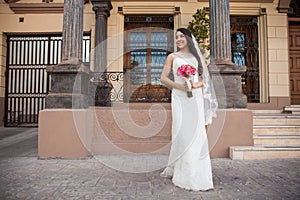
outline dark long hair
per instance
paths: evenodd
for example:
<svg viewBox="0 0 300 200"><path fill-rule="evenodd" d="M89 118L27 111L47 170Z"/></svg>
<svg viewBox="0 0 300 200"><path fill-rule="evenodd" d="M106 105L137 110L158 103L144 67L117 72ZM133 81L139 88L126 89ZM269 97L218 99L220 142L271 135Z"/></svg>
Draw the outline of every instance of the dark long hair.
<svg viewBox="0 0 300 200"><path fill-rule="evenodd" d="M188 45L189 50L192 55L194 55L194 56L198 62L198 72L201 72L202 71L202 67L200 58L195 47L192 39L192 35L190 31L188 29L184 28L179 28L175 31L178 32L178 31L182 33L183 33L186 37Z"/></svg>

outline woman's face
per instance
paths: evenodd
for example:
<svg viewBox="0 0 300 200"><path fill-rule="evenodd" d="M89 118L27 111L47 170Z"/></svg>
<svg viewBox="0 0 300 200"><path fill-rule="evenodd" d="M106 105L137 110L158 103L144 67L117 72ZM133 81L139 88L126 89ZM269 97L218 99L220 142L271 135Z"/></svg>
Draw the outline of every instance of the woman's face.
<svg viewBox="0 0 300 200"><path fill-rule="evenodd" d="M178 31L176 33L176 39L175 37L176 44L179 49L183 49L183 48L187 47L188 43L186 36L182 33L182 32Z"/></svg>

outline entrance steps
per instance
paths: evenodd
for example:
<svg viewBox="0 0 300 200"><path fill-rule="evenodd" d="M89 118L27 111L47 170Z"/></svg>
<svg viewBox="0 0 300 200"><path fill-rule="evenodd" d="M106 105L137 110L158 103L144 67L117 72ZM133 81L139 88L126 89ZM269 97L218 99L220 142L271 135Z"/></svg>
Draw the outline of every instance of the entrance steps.
<svg viewBox="0 0 300 200"><path fill-rule="evenodd" d="M294 115L300 115L300 105L289 105L291 106L286 106L284 109L285 112L290 112Z"/></svg>
<svg viewBox="0 0 300 200"><path fill-rule="evenodd" d="M277 110L265 110L253 111L253 138L254 146L231 146L229 150L230 152L230 158L235 160L238 159L246 160L255 159L271 159L294 158L300 158L300 113L298 114L293 113L284 109L283 111ZM297 106L293 106L294 108Z"/></svg>

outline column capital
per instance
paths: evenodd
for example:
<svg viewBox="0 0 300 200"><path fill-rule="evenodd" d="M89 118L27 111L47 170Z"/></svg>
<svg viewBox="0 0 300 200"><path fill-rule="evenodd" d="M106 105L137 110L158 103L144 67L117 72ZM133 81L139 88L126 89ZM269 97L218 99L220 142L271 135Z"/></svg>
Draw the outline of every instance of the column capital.
<svg viewBox="0 0 300 200"><path fill-rule="evenodd" d="M289 12L290 4L291 0L279 0L277 9L279 12L280 13L287 13Z"/></svg>
<svg viewBox="0 0 300 200"><path fill-rule="evenodd" d="M111 16L110 15L110 9L111 11L113 7L110 0L91 0L91 2L93 6L93 11L94 11L96 15L105 15L107 17Z"/></svg>

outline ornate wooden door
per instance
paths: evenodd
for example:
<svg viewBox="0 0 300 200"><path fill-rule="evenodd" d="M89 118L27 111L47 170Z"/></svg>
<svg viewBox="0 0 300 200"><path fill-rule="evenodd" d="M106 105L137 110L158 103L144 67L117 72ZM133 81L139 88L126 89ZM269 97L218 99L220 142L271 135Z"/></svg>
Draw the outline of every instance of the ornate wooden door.
<svg viewBox="0 0 300 200"><path fill-rule="evenodd" d="M124 101L152 102L155 101L166 102L170 102L170 90L161 84L160 79L160 75L167 56L173 49L173 16L140 16L133 15L129 16L125 16L124 55Z"/></svg>
<svg viewBox="0 0 300 200"><path fill-rule="evenodd" d="M247 97L248 103L259 103L260 98L259 67L259 57L258 34L258 20L256 16L231 16L231 33L232 55L232 60L236 65L241 66L246 66L247 70L242 76L242 88L243 92Z"/></svg>
<svg viewBox="0 0 300 200"><path fill-rule="evenodd" d="M290 22L289 31L289 50L290 56L289 60L290 72L290 88L291 100L291 104L300 104L300 22Z"/></svg>

